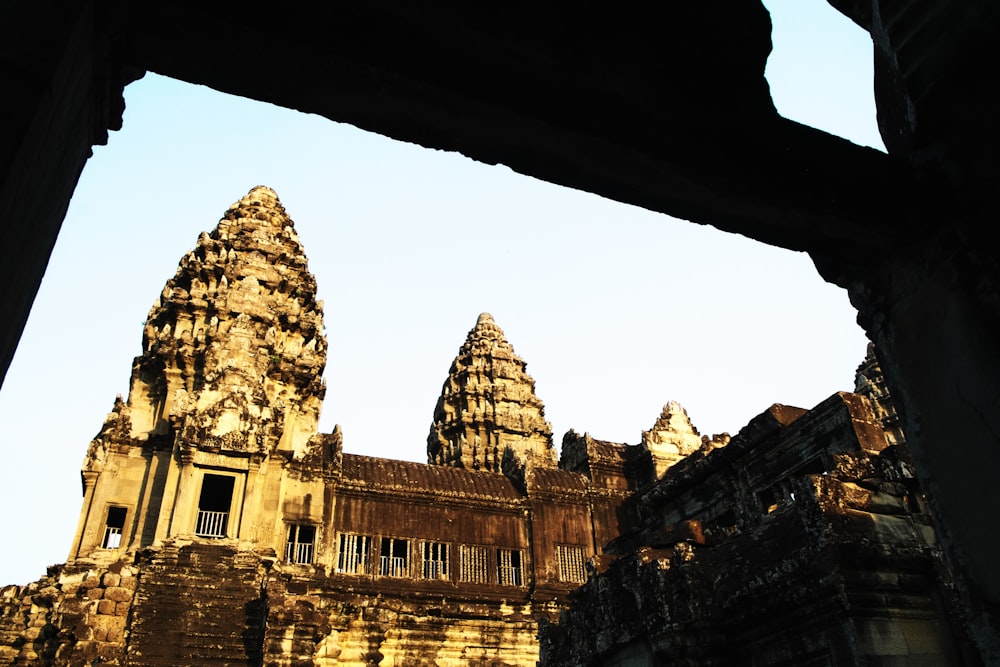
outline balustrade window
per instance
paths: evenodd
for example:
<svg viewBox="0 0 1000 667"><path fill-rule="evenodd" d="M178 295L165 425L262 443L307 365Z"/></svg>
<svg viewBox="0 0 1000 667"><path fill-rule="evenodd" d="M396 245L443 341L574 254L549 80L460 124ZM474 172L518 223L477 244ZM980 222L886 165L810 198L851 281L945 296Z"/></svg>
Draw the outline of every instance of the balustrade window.
<svg viewBox="0 0 1000 667"><path fill-rule="evenodd" d="M232 501L235 478L227 475L204 474L199 502L195 532L197 536L217 538L226 537L228 529L229 513Z"/></svg>
<svg viewBox="0 0 1000 667"><path fill-rule="evenodd" d="M522 586L524 582L522 563L522 555L521 550L497 549L497 563L498 581L500 585L515 586Z"/></svg>
<svg viewBox="0 0 1000 667"><path fill-rule="evenodd" d="M487 547L460 545L460 578L462 582L481 583L488 583L488 574L489 570L488 561L488 552Z"/></svg>
<svg viewBox="0 0 1000 667"><path fill-rule="evenodd" d="M409 540L383 537L381 541L380 556L380 569L379 573L383 576L404 577L409 576Z"/></svg>
<svg viewBox="0 0 1000 667"><path fill-rule="evenodd" d="M338 559L337 570L339 572L354 574L370 574L370 544L371 540L370 536L342 533L339 537Z"/></svg>
<svg viewBox="0 0 1000 667"><path fill-rule="evenodd" d="M447 579L449 575L448 562L448 545L442 543L424 542L422 546L422 576L426 579Z"/></svg>
<svg viewBox="0 0 1000 667"><path fill-rule="evenodd" d="M106 549L115 549L120 548L127 511L124 507L109 507L101 546Z"/></svg>
<svg viewBox="0 0 1000 667"><path fill-rule="evenodd" d="M288 563L301 564L312 564L314 556L316 530L314 526L308 525L290 524L288 528L285 559Z"/></svg>
<svg viewBox="0 0 1000 667"><path fill-rule="evenodd" d="M560 581L577 583L585 583L587 578L586 573L584 555L584 551L582 547L576 546L556 545L556 551L558 566L558 572Z"/></svg>

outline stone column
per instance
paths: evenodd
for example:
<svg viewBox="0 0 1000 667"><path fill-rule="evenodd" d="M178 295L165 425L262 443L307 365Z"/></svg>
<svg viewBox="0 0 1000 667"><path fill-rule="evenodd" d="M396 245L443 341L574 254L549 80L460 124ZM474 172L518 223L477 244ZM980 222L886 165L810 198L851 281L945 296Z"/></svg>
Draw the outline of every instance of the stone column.
<svg viewBox="0 0 1000 667"><path fill-rule="evenodd" d="M84 488L84 498L76 532L68 559L71 561L80 556L80 553L83 546L83 541L87 526L90 521L90 516L95 489L100 473L95 471L81 471Z"/></svg>
<svg viewBox="0 0 1000 667"><path fill-rule="evenodd" d="M171 510L168 515L169 522L165 537L181 534L190 534L194 532L194 526L192 520L192 503L196 503L196 491L193 487L195 473L194 462L194 450L190 448L185 448L180 451L178 459L180 465L176 475L175 493L171 499ZM168 504L165 497L164 506Z"/></svg>

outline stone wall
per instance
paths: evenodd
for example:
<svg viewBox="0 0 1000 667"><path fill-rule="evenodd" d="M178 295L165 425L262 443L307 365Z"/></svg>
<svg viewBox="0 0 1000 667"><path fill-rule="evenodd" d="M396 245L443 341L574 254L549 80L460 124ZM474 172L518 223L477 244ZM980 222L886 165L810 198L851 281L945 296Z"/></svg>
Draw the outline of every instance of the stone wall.
<svg viewBox="0 0 1000 667"><path fill-rule="evenodd" d="M888 446L868 401L853 394L837 394L808 412L776 406L756 418L724 447L690 456L669 470L659 482L641 494L642 527L610 544L608 555L595 557L589 582L570 596L570 606L557 623L542 626L542 665L752 664L756 666L799 664L934 665L980 664L961 622L951 582L913 470L900 446Z"/></svg>
<svg viewBox="0 0 1000 667"><path fill-rule="evenodd" d="M7 586L0 591L0 665L59 665L124 664L125 638L137 583L138 567L118 561L105 568L91 569L81 565L51 567L44 578L25 586Z"/></svg>
<svg viewBox="0 0 1000 667"><path fill-rule="evenodd" d="M0 665L49 665L70 666L100 664L141 666L212 665L340 665L360 667L370 665L535 665L538 655L536 616L556 617L559 606L518 595L508 603L493 596L395 594L378 585L344 586L343 577L333 579L312 568L283 565L271 554L243 551L228 545L171 542L160 548L144 550L136 564L115 563L109 569L53 568L45 578L23 587L7 586L0 594Z"/></svg>

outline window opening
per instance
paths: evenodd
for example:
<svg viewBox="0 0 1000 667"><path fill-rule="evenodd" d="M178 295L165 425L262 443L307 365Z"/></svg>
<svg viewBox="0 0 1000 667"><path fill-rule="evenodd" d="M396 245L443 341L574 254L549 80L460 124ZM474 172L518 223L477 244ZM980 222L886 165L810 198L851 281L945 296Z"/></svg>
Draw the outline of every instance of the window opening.
<svg viewBox="0 0 1000 667"><path fill-rule="evenodd" d="M424 542L422 546L422 576L426 579L447 579L449 575L448 562L448 545L442 543Z"/></svg>
<svg viewBox="0 0 1000 667"><path fill-rule="evenodd" d="M381 541L380 558L380 574L383 576L404 577L409 575L409 540L383 537Z"/></svg>
<svg viewBox="0 0 1000 667"><path fill-rule="evenodd" d="M288 563L299 564L312 564L314 555L315 535L316 530L314 526L308 525L290 524L288 528L285 559Z"/></svg>
<svg viewBox="0 0 1000 667"><path fill-rule="evenodd" d="M229 511L231 506L235 479L233 476L205 474L203 479L199 502L195 534L202 537L210 537L217 538L226 537L228 527Z"/></svg>
<svg viewBox="0 0 1000 667"><path fill-rule="evenodd" d="M460 545L460 578L462 582L483 583L488 583L487 547Z"/></svg>
<svg viewBox="0 0 1000 667"><path fill-rule="evenodd" d="M103 537L101 547L107 549L116 549L120 547L127 512L126 508L113 506L108 508Z"/></svg>
<svg viewBox="0 0 1000 667"><path fill-rule="evenodd" d="M339 538L338 559L337 571L352 574L369 574L370 536L350 534L340 534Z"/></svg>
<svg viewBox="0 0 1000 667"><path fill-rule="evenodd" d="M587 579L586 573L583 547L575 546L556 545L556 550L558 566L558 573L560 581L578 583L585 583Z"/></svg>
<svg viewBox="0 0 1000 667"><path fill-rule="evenodd" d="M498 581L500 585L517 586L523 585L523 577L521 551L517 550L503 549L498 549L497 553Z"/></svg>

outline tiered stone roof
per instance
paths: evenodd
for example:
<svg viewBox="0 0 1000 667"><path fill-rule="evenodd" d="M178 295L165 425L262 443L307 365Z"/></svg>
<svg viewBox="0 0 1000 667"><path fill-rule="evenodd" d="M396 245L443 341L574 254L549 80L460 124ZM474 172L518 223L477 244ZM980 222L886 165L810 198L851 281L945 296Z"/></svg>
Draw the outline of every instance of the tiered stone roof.
<svg viewBox="0 0 1000 667"><path fill-rule="evenodd" d="M556 467L556 456L552 441L551 425L545 421L543 403L535 394L534 381L526 372L526 362L519 357L489 313L482 312L453 363L434 412L434 419L428 438L428 462L434 464L499 471L506 451L515 464Z"/></svg>
<svg viewBox="0 0 1000 667"><path fill-rule="evenodd" d="M143 353L134 360L128 402L118 401L89 453L97 457L102 443L127 441L154 447L172 447L177 437L182 450L195 448L264 453L279 450L301 455L310 436L315 435L325 387L321 378L326 362L327 343L323 331L322 304L316 300L316 283L291 220L273 190L259 185L230 207L212 233L202 233L193 250L186 254L150 311L143 332Z"/></svg>

